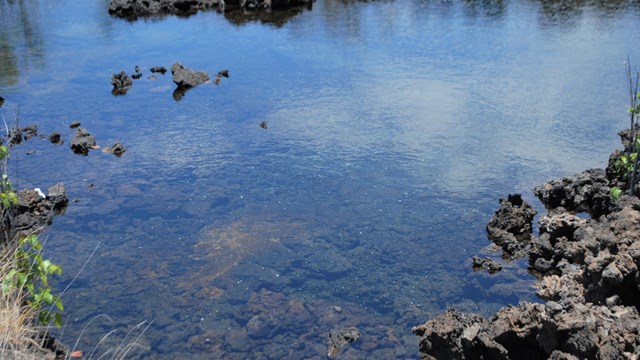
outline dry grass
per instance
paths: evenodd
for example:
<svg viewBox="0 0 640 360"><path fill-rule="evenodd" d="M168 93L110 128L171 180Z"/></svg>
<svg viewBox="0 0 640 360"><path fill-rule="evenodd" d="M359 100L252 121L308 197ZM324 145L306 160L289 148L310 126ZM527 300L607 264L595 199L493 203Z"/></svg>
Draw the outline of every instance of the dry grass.
<svg viewBox="0 0 640 360"><path fill-rule="evenodd" d="M31 360L53 358L53 354L47 354L39 345L35 340L40 332L37 323L38 314L28 306L25 305L23 293L17 289L12 288L8 292L0 291L0 359ZM16 250L5 246L0 251L0 279L4 279L9 272L15 267L14 252Z"/></svg>

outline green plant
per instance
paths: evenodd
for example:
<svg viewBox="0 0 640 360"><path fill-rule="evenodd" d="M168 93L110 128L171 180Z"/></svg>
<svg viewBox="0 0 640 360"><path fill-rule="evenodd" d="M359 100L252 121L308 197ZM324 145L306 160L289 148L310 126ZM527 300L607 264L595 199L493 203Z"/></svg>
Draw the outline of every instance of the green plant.
<svg viewBox="0 0 640 360"><path fill-rule="evenodd" d="M622 190L620 188L616 187L612 187L610 190L610 195L611 197L614 201L619 199L620 198L622 194Z"/></svg>
<svg viewBox="0 0 640 360"><path fill-rule="evenodd" d="M629 59L627 59L626 66L626 71L629 88L630 106L628 110L630 114L630 133L631 137L629 145L625 150L625 154L621 156L619 160L622 162L622 166L626 169L628 184L628 191L631 196L635 195L635 188L638 181L638 171L640 163L640 157L637 155L640 148L638 141L637 130L638 132L638 117L640 117L640 91L639 93L640 72L636 72L635 77L632 74L631 67Z"/></svg>
<svg viewBox="0 0 640 360"><path fill-rule="evenodd" d="M62 326L62 317L63 305L59 297L52 294L50 283L53 277L61 274L63 268L42 257L42 244L37 235L31 234L25 237L20 237L16 229L11 226L11 208L18 203L18 197L6 172L6 165L9 154L6 146L2 145L0 149L0 162L2 166L2 175L0 181L0 199L2 210L2 222L5 228L3 244L6 248L16 247L11 260L13 267L8 271L1 280L2 295L6 295L15 290L25 292L25 301L31 310L38 313L38 320L41 325L48 325L52 321L58 326ZM49 311L55 307L59 310L53 313Z"/></svg>
<svg viewBox="0 0 640 360"><path fill-rule="evenodd" d="M61 312L64 308L59 296L55 296L51 292L50 282L53 277L61 274L62 268L41 256L42 245L37 236L32 234L20 240L14 256L15 263L15 267L8 272L2 281L2 287L3 295L15 289L26 291L26 301L30 308L38 313L38 320L41 325L47 325L53 320L57 326L62 326L62 317ZM54 306L59 310L52 314L49 309Z"/></svg>
<svg viewBox="0 0 640 360"><path fill-rule="evenodd" d="M636 145L632 152L626 152L622 154L615 160L614 164L616 172L620 175L622 175L625 181L629 181L633 172L635 164L637 157L638 150L640 149L640 139L636 140Z"/></svg>

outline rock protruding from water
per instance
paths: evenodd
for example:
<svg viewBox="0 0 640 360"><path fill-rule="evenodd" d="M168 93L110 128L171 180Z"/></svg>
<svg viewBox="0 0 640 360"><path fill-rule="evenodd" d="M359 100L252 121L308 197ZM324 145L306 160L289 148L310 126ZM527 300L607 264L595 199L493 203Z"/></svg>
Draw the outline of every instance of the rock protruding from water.
<svg viewBox="0 0 640 360"><path fill-rule="evenodd" d="M188 68L177 61L171 68L172 78L174 82L178 87L182 89L188 89L199 85L209 80L209 76L207 72L203 71L195 71Z"/></svg>
<svg viewBox="0 0 640 360"><path fill-rule="evenodd" d="M17 196L18 202L10 207L11 216L6 218L10 223L2 225L7 229L12 229L23 234L37 233L44 229L44 226L50 223L53 215L65 208L68 202L66 191L62 183L58 183L49 188L47 196L39 188L22 190L17 192Z"/></svg>
<svg viewBox="0 0 640 360"><path fill-rule="evenodd" d="M310 6L314 0L203 0L147 0L143 1L135 0L111 0L109 4L109 14L118 17L133 20L146 17L172 15L186 16L191 15L203 10L215 9L221 11L225 11L226 7L247 10L270 9L285 9L302 6Z"/></svg>
<svg viewBox="0 0 640 360"><path fill-rule="evenodd" d="M517 258L526 256L526 250L530 245L533 230L532 223L537 212L531 205L523 200L520 194L511 194L505 199L499 199L500 207L495 212L486 227L488 238L503 249L505 255L511 258Z"/></svg>
<svg viewBox="0 0 640 360"><path fill-rule="evenodd" d="M501 199L500 206L487 226L489 237L503 248L505 257L513 256L512 248L518 248L515 253L528 257L530 269L540 276L537 294L547 303L543 304L522 303L504 308L489 320L479 315L463 313L452 310L412 329L420 338L421 358L426 359L631 359L640 358L640 271L640 198L625 196L614 202L609 196L608 180L603 170L593 169L574 176L548 182L533 190L549 210L538 220L540 237L532 235L530 224L535 213L520 197L511 195L506 199ZM579 216L577 212L587 212L593 217Z"/></svg>
<svg viewBox="0 0 640 360"><path fill-rule="evenodd" d="M209 80L209 76L207 72L203 71L195 71L186 67L179 62L176 62L171 68L172 78L177 87L174 91L173 96L176 101L180 100L185 95L186 91L192 88L204 83Z"/></svg>
<svg viewBox="0 0 640 360"><path fill-rule="evenodd" d="M86 129L79 127L76 132L75 136L71 140L71 144L70 146L73 152L77 154L86 155L88 154L90 148L96 147L96 141L95 137L90 134Z"/></svg>
<svg viewBox="0 0 640 360"><path fill-rule="evenodd" d="M109 15L132 20L143 17L166 15L190 15L202 10L217 8L220 0L148 0L144 1L134 0L111 0L109 4Z"/></svg>
<svg viewBox="0 0 640 360"><path fill-rule="evenodd" d="M62 144L63 142L62 138L60 133L56 132L54 132L49 135L49 140L54 144Z"/></svg>
<svg viewBox="0 0 640 360"><path fill-rule="evenodd" d="M161 73L163 76L167 71L167 69L165 67L161 66L157 66L153 67L149 70L153 73Z"/></svg>
<svg viewBox="0 0 640 360"><path fill-rule="evenodd" d="M462 313L454 310L450 310L438 317L412 329L416 335L421 336L420 347L422 359L570 359L638 359L640 345L637 328L640 323L640 317L636 308L619 306L609 307L590 304L566 304L551 301L544 304L521 303L517 306L508 306L499 311L490 321L477 314Z"/></svg>
<svg viewBox="0 0 640 360"><path fill-rule="evenodd" d="M112 95L122 95L126 94L128 90L132 87L133 83L132 79L127 74L124 70L120 72L112 75L111 82L113 86Z"/></svg>
<svg viewBox="0 0 640 360"><path fill-rule="evenodd" d="M46 199L52 202L54 209L58 209L66 207L69 201L66 190L63 183L60 182L48 188L48 193L47 191Z"/></svg>
<svg viewBox="0 0 640 360"><path fill-rule="evenodd" d="M590 213L593 218L597 218L611 211L610 187L606 172L602 169L591 169L578 174L558 180L551 180L542 185L537 186L533 189L534 193L548 209L562 207L569 211Z"/></svg>
<svg viewBox="0 0 640 360"><path fill-rule="evenodd" d="M503 266L491 258L484 257L486 258L481 258L477 256L472 257L473 266L474 270L479 270L483 269L487 271L492 274L501 270Z"/></svg>
<svg viewBox="0 0 640 360"><path fill-rule="evenodd" d="M118 157L122 155L126 151L126 147L119 142L119 141L115 141L114 145L105 148L104 152L113 154Z"/></svg>

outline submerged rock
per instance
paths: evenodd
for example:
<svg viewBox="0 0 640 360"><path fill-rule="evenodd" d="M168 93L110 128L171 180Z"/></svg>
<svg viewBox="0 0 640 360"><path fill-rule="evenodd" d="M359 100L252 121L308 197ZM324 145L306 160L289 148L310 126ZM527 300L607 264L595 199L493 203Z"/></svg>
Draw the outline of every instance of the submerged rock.
<svg viewBox="0 0 640 360"><path fill-rule="evenodd" d="M5 100L1 95L0 98L0 109L4 104Z"/></svg>
<svg viewBox="0 0 640 360"><path fill-rule="evenodd" d="M328 356L333 357L339 354L342 350L344 348L351 343L359 339L361 335L359 330L355 327L351 327L347 328L341 329L331 331L328 336Z"/></svg>

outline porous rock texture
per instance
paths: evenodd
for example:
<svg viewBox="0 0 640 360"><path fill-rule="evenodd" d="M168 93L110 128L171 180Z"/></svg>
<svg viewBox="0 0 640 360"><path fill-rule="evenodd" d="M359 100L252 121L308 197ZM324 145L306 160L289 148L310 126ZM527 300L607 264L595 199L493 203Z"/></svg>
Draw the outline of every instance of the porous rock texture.
<svg viewBox="0 0 640 360"><path fill-rule="evenodd" d="M412 329L420 338L421 359L640 359L640 272L640 198L625 196L615 201L609 195L609 180L604 170L592 169L571 177L550 181L534 189L535 194L549 211L538 220L540 236L534 236L531 230L531 223L536 211L516 194L500 200L500 206L487 226L488 237L503 249L505 257L528 256L530 269L540 277L537 293L546 303L522 302L518 305L503 308L490 319L477 315L451 310Z"/></svg>

